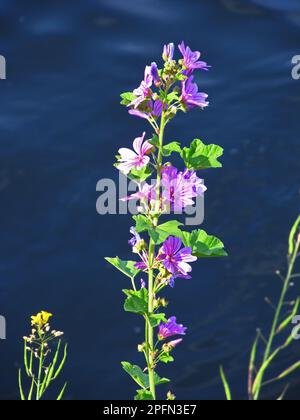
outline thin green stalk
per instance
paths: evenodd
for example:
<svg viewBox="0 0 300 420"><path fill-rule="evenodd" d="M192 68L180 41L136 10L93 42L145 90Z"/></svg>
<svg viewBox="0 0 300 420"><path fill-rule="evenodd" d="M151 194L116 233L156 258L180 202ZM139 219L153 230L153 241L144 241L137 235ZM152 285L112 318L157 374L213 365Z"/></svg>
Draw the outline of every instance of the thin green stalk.
<svg viewBox="0 0 300 420"><path fill-rule="evenodd" d="M263 365L268 361L270 357L274 339L276 334L276 330L277 330L282 309L284 304L286 295L289 288L292 275L299 250L300 246L300 234L297 239L295 248L290 260L289 265L288 272L286 277L284 281L284 285L282 291L273 322L266 349L264 354ZM255 400L258 400L260 395L261 390L265 372L263 372L259 381L254 397Z"/></svg>
<svg viewBox="0 0 300 420"><path fill-rule="evenodd" d="M148 321L148 363L149 379L150 391L155 401L156 397L155 381L154 374L154 333L153 328ZM154 299L153 286L153 267L149 271L148 294L148 313L151 314L153 313L153 303ZM149 260L152 262L154 258L154 252L155 248L154 244L152 240L150 240L149 251Z"/></svg>
<svg viewBox="0 0 300 420"><path fill-rule="evenodd" d="M41 346L41 351L39 363L38 379L37 384L36 396L36 400L39 400L40 398L40 394L41 378L43 365L44 353L44 343L42 343Z"/></svg>

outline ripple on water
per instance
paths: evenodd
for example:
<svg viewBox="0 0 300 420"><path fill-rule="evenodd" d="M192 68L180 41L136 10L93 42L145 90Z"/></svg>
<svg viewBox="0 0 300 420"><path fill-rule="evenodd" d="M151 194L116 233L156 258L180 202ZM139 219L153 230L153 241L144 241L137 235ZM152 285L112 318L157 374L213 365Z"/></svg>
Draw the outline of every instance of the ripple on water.
<svg viewBox="0 0 300 420"><path fill-rule="evenodd" d="M251 0L255 3L260 5L274 10L289 11L300 11L300 4L299 0Z"/></svg>
<svg viewBox="0 0 300 420"><path fill-rule="evenodd" d="M56 15L52 15L47 14L39 16L33 17L29 17L21 16L20 21L26 30L34 35L38 35L42 36L45 35L49 36L54 35L64 35L74 29L74 24L75 20L72 21L65 16L54 14Z"/></svg>
<svg viewBox="0 0 300 420"><path fill-rule="evenodd" d="M171 20L175 17L179 16L180 11L180 7L177 6L172 8L169 2L162 2L158 0L144 0L140 1L132 0L114 0L113 2L110 0L100 0L101 4L111 9L115 9L123 13L127 14L131 14L138 15L144 18L151 19L156 19L162 21Z"/></svg>

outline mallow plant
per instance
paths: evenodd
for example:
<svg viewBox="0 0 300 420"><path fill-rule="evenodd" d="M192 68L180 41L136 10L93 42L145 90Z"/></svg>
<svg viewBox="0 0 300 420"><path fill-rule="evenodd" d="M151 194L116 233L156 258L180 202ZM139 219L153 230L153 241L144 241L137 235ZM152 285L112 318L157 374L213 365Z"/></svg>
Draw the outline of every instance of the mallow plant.
<svg viewBox="0 0 300 420"><path fill-rule="evenodd" d="M199 139L193 140L189 147L184 147L178 141L166 142L165 137L166 128L179 112L186 113L194 109L203 110L209 105L207 94L200 91L196 82L196 73L210 70L210 66L205 62L200 60L200 52L194 52L182 42L179 46L180 57L176 61L174 44L166 45L163 50L163 65L161 69L155 62L145 68L144 78L137 89L121 95L122 100L121 104L127 107L130 115L141 118L148 122L152 134L144 132L134 140L132 148L123 147L119 149L115 166L132 181L137 184L137 192L121 199L125 201L136 201L138 214L133 216L134 224L130 229L131 236L129 243L135 258L127 262L118 258L107 258L108 262L130 279L131 288L124 289L125 299L124 310L143 317L145 325L145 335L142 343L138 345L138 351L144 355L145 363L141 367L128 362L122 362L123 368L139 386L135 400L157 400L157 387L170 381L159 376L159 365L174 362L174 349L183 342L187 329L172 312L167 311L168 303L162 293L168 287L174 288L177 281L186 281L191 279L192 265L200 258L226 256L223 243L217 237L208 235L204 230L187 231L184 225L174 218L167 221L160 219L173 214L182 214L188 206L193 206L197 197L204 195L207 189L202 178L198 176L197 171L222 167L219 159L224 152L220 146L212 144L206 145ZM171 163L171 157L181 157L182 164L179 169ZM167 395L168 400L176 399L170 390Z"/></svg>

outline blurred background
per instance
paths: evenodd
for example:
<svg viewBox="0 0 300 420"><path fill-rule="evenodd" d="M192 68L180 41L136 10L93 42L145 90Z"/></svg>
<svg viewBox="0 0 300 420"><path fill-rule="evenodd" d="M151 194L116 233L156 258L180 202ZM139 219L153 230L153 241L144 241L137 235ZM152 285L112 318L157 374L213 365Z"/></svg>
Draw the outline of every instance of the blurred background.
<svg viewBox="0 0 300 420"><path fill-rule="evenodd" d="M68 362L63 376L69 381L66 399L131 399L136 387L120 368L120 360L140 363L135 346L142 341L142 326L138 317L123 312L122 288L127 287L127 280L104 261L102 257L118 255L124 259L130 258L128 231L132 223L130 216L98 216L95 207L97 198L96 183L102 177L118 180L118 173L112 166L117 149L122 145L129 145L145 128L144 122L129 116L119 104L119 93L134 89L142 78L145 65L160 59L163 43L184 41L194 49L201 50L205 61L212 65L212 70L199 76L200 89L209 93L211 106L204 112L193 112L176 118L167 133L169 140L179 140L187 144L197 136L207 143L218 143L225 148L224 168L204 173L207 187L204 229L224 240L231 257L220 260L204 260L194 267L193 281L179 281L167 297L171 300L169 312L190 328L184 344L176 350L176 363L163 369L163 374L173 377L171 390L181 399L223 399L224 395L218 374L218 365L223 364L233 389L234 398L245 398L247 394L246 374L250 348L257 327L266 328L274 314L264 301L265 295L276 300L281 284L274 272L285 267L288 231L299 211L299 133L300 82L291 78L291 58L299 53L300 5L298 0L46 0L0 0L0 53L7 58L7 81L0 81L1 98L0 127L0 193L1 207L0 230L0 313L7 318L7 341L0 341L0 399L18 399L17 370L22 363L22 337L29 332L30 315L43 309L54 313L52 325L63 332L70 345ZM299 344L282 358L282 366L299 359ZM295 375L288 398L300 398L300 377ZM265 397L277 397L282 390L272 388L276 394Z"/></svg>

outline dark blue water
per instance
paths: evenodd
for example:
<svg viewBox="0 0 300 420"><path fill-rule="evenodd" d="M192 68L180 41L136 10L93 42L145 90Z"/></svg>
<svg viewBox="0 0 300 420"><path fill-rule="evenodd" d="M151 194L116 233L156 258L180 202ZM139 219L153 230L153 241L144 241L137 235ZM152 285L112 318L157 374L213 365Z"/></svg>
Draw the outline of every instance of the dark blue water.
<svg viewBox="0 0 300 420"><path fill-rule="evenodd" d="M193 48L202 50L214 70L202 76L202 88L209 93L211 105L207 111L178 117L167 133L170 140L181 140L187 143L195 137L220 144L225 148L224 169L206 173L207 192L205 230L223 238L230 253L229 259L200 261L191 282L178 281L175 289L169 294L171 315L175 314L190 328L184 344L177 351L175 364L162 372L174 378L172 389L181 399L221 399L224 395L218 376L218 366L222 363L226 368L235 398L246 397L246 365L256 326L267 327L273 312L263 303L266 294L275 300L281 284L273 274L276 269L284 267L288 229L299 212L299 161L300 157L299 136L300 81L291 79L291 58L299 53L300 7L296 0L257 0L253 3L240 0L81 0L5 1L0 1L0 53L6 56L8 80L1 81L0 144L0 186L1 208L0 231L0 313L7 318L8 340L1 342L1 371L0 398L17 398L17 369L22 360L22 336L28 332L30 315L42 309L54 312L56 329L63 329L70 344L69 360L65 372L69 382L67 397L71 399L130 399L136 387L120 368L120 360L140 363L135 346L143 340L139 318L123 313L121 289L127 286L127 281L103 261L104 256L130 257L127 241L130 216L98 216L95 210L97 181L105 176L117 180L117 172L112 166L114 155L120 145L130 145L133 138L144 130L144 122L130 118L119 104L119 93L134 88L141 79L144 66L159 57L164 42L186 40ZM285 354L279 369L298 359L300 348L296 345L293 351ZM296 376L288 397L299 397L300 387Z"/></svg>

